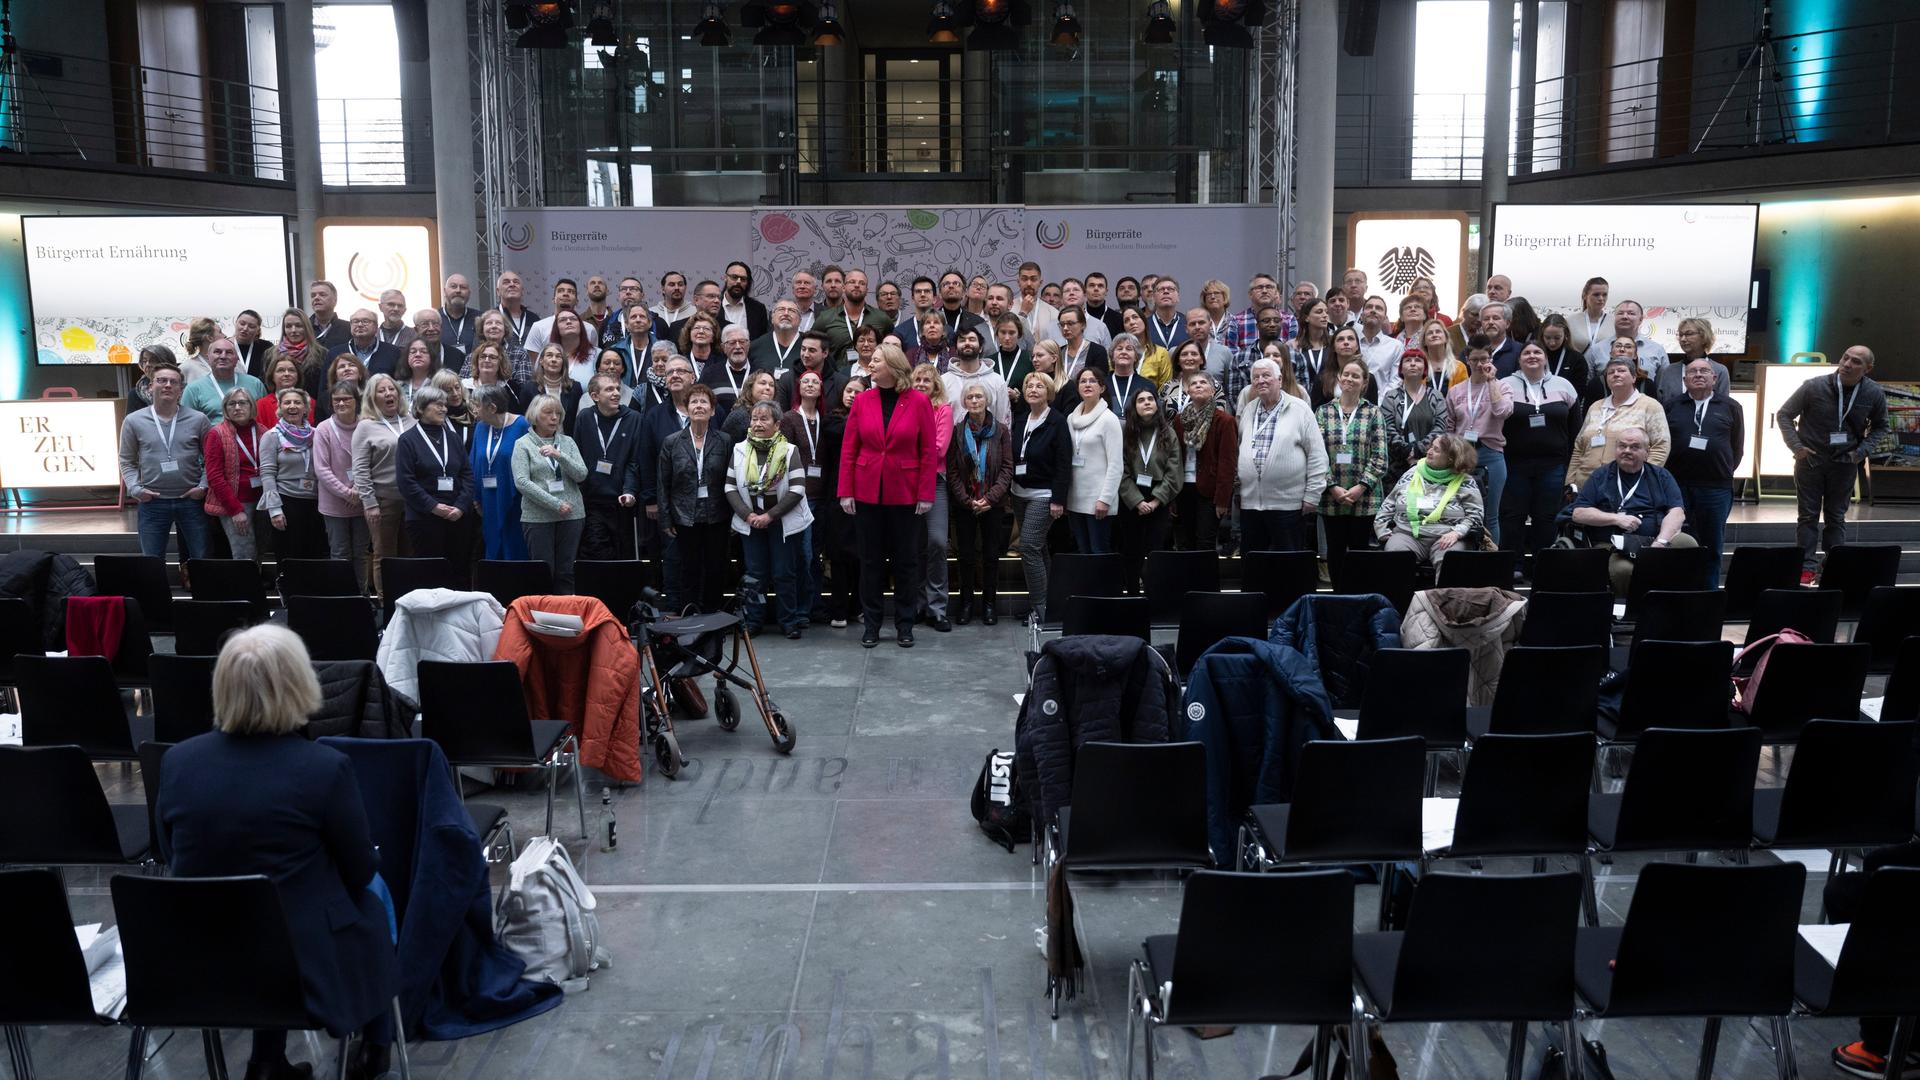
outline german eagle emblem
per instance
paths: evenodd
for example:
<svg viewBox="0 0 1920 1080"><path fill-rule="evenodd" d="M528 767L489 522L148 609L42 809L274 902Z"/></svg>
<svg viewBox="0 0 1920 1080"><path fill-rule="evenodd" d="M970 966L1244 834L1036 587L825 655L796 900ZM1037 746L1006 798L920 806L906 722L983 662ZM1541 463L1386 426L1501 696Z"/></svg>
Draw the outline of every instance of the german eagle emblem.
<svg viewBox="0 0 1920 1080"><path fill-rule="evenodd" d="M1404 247L1388 248L1382 255L1378 265L1380 286L1390 293L1405 293L1418 277L1431 277L1435 271L1435 261L1433 255L1425 248Z"/></svg>

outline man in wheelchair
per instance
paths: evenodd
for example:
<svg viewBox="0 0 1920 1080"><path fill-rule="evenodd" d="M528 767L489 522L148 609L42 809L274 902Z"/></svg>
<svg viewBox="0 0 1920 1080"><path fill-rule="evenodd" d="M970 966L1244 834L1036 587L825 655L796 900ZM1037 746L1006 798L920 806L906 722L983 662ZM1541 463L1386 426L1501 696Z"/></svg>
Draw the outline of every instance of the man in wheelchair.
<svg viewBox="0 0 1920 1080"><path fill-rule="evenodd" d="M1618 432L1615 460L1592 473L1572 503L1560 511L1561 545L1614 548L1609 564L1609 576L1615 596L1626 595L1635 557L1647 547L1696 548L1696 540L1681 531L1686 513L1678 484L1666 469L1648 463L1649 437L1644 430L1635 426Z"/></svg>

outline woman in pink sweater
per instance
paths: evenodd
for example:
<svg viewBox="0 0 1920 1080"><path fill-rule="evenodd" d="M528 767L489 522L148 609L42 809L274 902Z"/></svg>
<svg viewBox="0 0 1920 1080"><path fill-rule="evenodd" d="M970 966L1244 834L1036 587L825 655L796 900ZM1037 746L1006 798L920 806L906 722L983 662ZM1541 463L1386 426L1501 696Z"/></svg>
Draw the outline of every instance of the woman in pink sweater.
<svg viewBox="0 0 1920 1080"><path fill-rule="evenodd" d="M356 491L352 473L352 437L358 420L360 387L353 380L337 381L331 389L330 415L315 428L313 438L313 463L317 479L318 505L325 527L331 558L351 561L361 592L366 592L370 538L361 500Z"/></svg>

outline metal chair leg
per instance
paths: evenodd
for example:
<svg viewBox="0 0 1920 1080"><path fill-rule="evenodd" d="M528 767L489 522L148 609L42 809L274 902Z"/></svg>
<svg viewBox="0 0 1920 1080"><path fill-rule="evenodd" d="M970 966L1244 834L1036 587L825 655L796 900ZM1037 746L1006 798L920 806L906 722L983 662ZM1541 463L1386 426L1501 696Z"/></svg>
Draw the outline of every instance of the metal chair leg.
<svg viewBox="0 0 1920 1080"><path fill-rule="evenodd" d="M1509 1049L1507 1065L1507 1080L1523 1080L1526 1061L1526 1049L1528 1025L1527 1021L1515 1021L1510 1026Z"/></svg>
<svg viewBox="0 0 1920 1080"><path fill-rule="evenodd" d="M1773 1017L1771 1022L1776 1062L1776 1068L1779 1080L1797 1080L1798 1075L1791 1029L1791 1017Z"/></svg>
<svg viewBox="0 0 1920 1080"><path fill-rule="evenodd" d="M5 1028L5 1039L8 1047L9 1057L15 1080L33 1080L33 1069L32 1060L24 1027L10 1025Z"/></svg>
<svg viewBox="0 0 1920 1080"><path fill-rule="evenodd" d="M349 1033L338 1040L338 1051L335 1075L336 1080L345 1080L351 1054L352 1040L353 1036Z"/></svg>
<svg viewBox="0 0 1920 1080"><path fill-rule="evenodd" d="M228 1080L228 1072L224 1056L224 1051L219 1031L212 1029L202 1029L201 1034L208 1075L211 1080Z"/></svg>
<svg viewBox="0 0 1920 1080"><path fill-rule="evenodd" d="M1125 1034L1126 1044L1126 1062L1122 1080L1132 1080L1134 1059L1134 1038L1136 1019L1142 1007L1140 987L1140 961L1135 961L1128 969L1127 1021Z"/></svg>
<svg viewBox="0 0 1920 1080"><path fill-rule="evenodd" d="M1353 998L1352 1004L1349 1035L1349 1060L1348 1076L1356 1078L1370 1075L1368 1062L1365 1006L1357 992Z"/></svg>
<svg viewBox="0 0 1920 1080"><path fill-rule="evenodd" d="M558 770L558 763L556 759L550 756L544 765L547 777L546 814L544 835L551 837L553 833L553 820L556 774Z"/></svg>
<svg viewBox="0 0 1920 1080"><path fill-rule="evenodd" d="M135 1026L130 1035L126 1069L125 1074L126 1080L139 1080L143 1073L147 1035L147 1028Z"/></svg>
<svg viewBox="0 0 1920 1080"><path fill-rule="evenodd" d="M1598 927L1597 884L1595 878L1591 854L1582 854L1580 858L1580 869L1583 885L1582 903L1584 924L1589 927Z"/></svg>
<svg viewBox="0 0 1920 1080"><path fill-rule="evenodd" d="M1313 1045L1312 1080L1328 1080L1331 1076L1331 1062L1333 1038L1333 1026L1324 1024L1317 1027Z"/></svg>
<svg viewBox="0 0 1920 1080"><path fill-rule="evenodd" d="M1721 1017L1709 1017L1706 1021L1701 1055L1697 1072L1697 1080L1710 1080L1716 1055L1721 1025Z"/></svg>
<svg viewBox="0 0 1920 1080"><path fill-rule="evenodd" d="M1912 1046L1915 1017L1905 1016L1897 1019L1887 1058L1886 1079L1893 1080L1903 1075L1905 1060Z"/></svg>
<svg viewBox="0 0 1920 1080"><path fill-rule="evenodd" d="M576 795L581 838L584 840L589 838L585 817L585 799L580 746L578 741L576 737L572 741L572 769Z"/></svg>
<svg viewBox="0 0 1920 1080"><path fill-rule="evenodd" d="M1562 1022L1562 1036L1565 1052L1567 1080L1584 1080L1585 1048L1579 1033L1577 1016Z"/></svg>
<svg viewBox="0 0 1920 1080"><path fill-rule="evenodd" d="M404 1021L399 998L395 996L392 1004L394 1028L393 1056L398 1066L398 1070L401 1080L410 1080L410 1067Z"/></svg>

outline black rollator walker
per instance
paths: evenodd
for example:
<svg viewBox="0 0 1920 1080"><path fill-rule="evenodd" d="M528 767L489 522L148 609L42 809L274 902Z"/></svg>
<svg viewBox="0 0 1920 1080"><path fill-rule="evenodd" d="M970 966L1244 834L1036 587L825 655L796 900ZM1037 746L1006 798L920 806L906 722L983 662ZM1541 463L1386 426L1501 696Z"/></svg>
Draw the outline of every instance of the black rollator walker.
<svg viewBox="0 0 1920 1080"><path fill-rule="evenodd" d="M789 755L796 744L796 732L766 689L751 641L738 610L747 595L760 587L753 577L744 578L729 611L667 618L660 613L661 595L651 587L643 590L630 615L629 632L641 659L644 679L640 702L642 737L650 742L660 771L671 780L687 762L674 734L673 711L677 705L688 718L705 717L707 709L696 680L710 673L714 678L713 714L724 731L737 730L741 717L739 703L729 684L749 691L776 750ZM751 680L739 675L743 648Z"/></svg>

